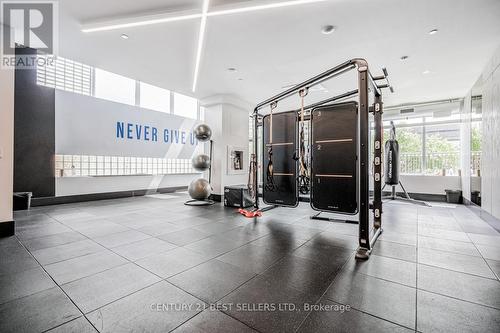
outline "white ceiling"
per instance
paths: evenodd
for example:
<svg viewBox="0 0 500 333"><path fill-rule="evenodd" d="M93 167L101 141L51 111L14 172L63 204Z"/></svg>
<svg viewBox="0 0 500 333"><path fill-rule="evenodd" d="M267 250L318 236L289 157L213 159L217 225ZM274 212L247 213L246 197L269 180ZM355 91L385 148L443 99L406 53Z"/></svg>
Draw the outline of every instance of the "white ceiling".
<svg viewBox="0 0 500 333"><path fill-rule="evenodd" d="M213 17L208 18L206 36L198 87L195 97L202 98L215 94L231 94L254 104L280 91L282 87L299 82L350 58L362 57L367 59L374 74L379 74L382 66L388 67L391 82L397 91L392 95L386 94L385 103L389 105L451 98L464 96L476 81L486 63L500 43L500 0L332 0L297 6ZM60 55L193 96L191 91L200 19L102 32L81 33L81 24L96 22L154 13L193 9L201 10L202 0L61 0ZM243 0L212 0L212 8L228 5L246 6L277 1ZM320 92L315 95L337 94L353 88L346 80L336 84L324 84L329 93ZM320 28L326 24L334 24L338 29L331 35L321 35ZM436 36L427 34L433 28L440 29ZM124 32L131 37L126 41L119 37ZM228 67L238 68L236 73L227 72ZM398 59L404 54L410 57L404 62ZM425 69L432 72L424 75Z"/></svg>

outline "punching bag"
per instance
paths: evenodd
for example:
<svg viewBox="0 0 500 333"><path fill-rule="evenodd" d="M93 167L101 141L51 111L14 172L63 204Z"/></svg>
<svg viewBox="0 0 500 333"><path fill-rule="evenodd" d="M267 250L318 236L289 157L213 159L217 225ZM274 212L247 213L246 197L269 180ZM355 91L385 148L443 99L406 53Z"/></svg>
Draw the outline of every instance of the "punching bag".
<svg viewBox="0 0 500 333"><path fill-rule="evenodd" d="M385 184L390 185L399 185L399 145L396 139L396 135L395 126L391 120L391 129L390 138L385 144L385 155L384 172Z"/></svg>
<svg viewBox="0 0 500 333"><path fill-rule="evenodd" d="M391 140L386 141L385 148L385 166L384 170L385 184L390 185L399 185L399 145L397 140Z"/></svg>

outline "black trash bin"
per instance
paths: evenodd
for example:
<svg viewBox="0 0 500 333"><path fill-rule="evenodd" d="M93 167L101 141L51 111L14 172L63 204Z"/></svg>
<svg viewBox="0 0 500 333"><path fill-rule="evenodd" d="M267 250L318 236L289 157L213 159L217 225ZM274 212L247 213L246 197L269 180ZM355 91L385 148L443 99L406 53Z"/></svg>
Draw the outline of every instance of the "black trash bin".
<svg viewBox="0 0 500 333"><path fill-rule="evenodd" d="M453 203L457 204L460 203L462 196L462 191L460 190L447 190L449 189L445 190L446 194L446 201L449 203Z"/></svg>
<svg viewBox="0 0 500 333"><path fill-rule="evenodd" d="M13 195L13 209L14 211L21 210L29 210L31 205L31 202L32 192L15 192Z"/></svg>
<svg viewBox="0 0 500 333"><path fill-rule="evenodd" d="M480 191L472 191L471 194L471 202L473 202L475 204L480 206L481 204L481 200Z"/></svg>

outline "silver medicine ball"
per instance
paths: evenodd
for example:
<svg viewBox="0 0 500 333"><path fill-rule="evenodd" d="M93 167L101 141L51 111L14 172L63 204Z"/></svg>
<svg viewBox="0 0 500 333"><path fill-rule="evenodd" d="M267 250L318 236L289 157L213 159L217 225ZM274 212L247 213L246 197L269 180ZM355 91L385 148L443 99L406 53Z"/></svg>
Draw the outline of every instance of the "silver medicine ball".
<svg viewBox="0 0 500 333"><path fill-rule="evenodd" d="M211 139L212 133L211 129L208 125L204 124L199 124L194 130L194 134L197 139L202 142L205 142Z"/></svg>
<svg viewBox="0 0 500 333"><path fill-rule="evenodd" d="M210 157L207 155L201 154L192 158L192 166L195 170L199 171L203 171L207 170L210 166L211 160L210 162Z"/></svg>
<svg viewBox="0 0 500 333"><path fill-rule="evenodd" d="M197 200L204 200L208 198L211 194L212 190L210 183L205 179L201 178L197 179L196 179L191 182L188 188L188 192L191 198Z"/></svg>

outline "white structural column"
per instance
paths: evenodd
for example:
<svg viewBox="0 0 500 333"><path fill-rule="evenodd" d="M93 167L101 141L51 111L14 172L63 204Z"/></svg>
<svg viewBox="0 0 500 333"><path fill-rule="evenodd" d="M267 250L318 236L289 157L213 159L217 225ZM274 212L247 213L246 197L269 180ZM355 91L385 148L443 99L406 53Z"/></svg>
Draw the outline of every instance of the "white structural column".
<svg viewBox="0 0 500 333"><path fill-rule="evenodd" d="M212 180L211 184L216 195L223 195L224 186L246 184L248 179L249 153L249 114L251 109L251 105L234 97L225 95L216 95L200 101L201 106L205 108L205 123L211 127L212 131L213 148L212 163ZM230 151L233 150L243 151L243 170L232 170L231 166Z"/></svg>
<svg viewBox="0 0 500 333"><path fill-rule="evenodd" d="M8 223L13 220L12 207L13 183L13 143L14 121L14 69L1 68L0 71L0 223ZM4 230L3 225L0 225L0 230Z"/></svg>
<svg viewBox="0 0 500 333"><path fill-rule="evenodd" d="M462 102L460 108L460 116L461 120L460 129L460 137L461 143L460 147L461 165L461 184L462 194L464 198L470 201L471 199L471 152L471 128L472 96L470 91L469 93Z"/></svg>
<svg viewBox="0 0 500 333"><path fill-rule="evenodd" d="M483 132L481 171L481 194L482 208L495 217L500 219L500 114L500 47L488 63L482 74L483 85L482 106L482 114L483 120L482 124Z"/></svg>

